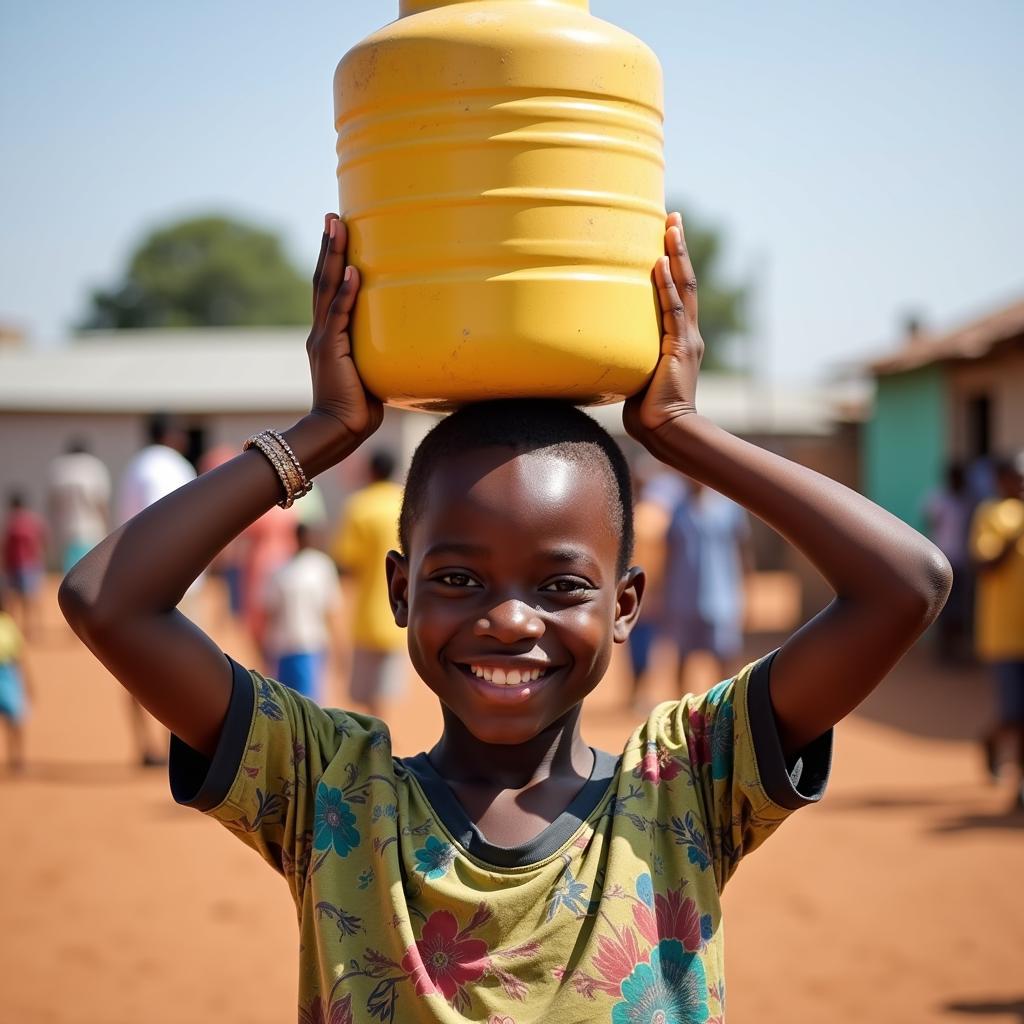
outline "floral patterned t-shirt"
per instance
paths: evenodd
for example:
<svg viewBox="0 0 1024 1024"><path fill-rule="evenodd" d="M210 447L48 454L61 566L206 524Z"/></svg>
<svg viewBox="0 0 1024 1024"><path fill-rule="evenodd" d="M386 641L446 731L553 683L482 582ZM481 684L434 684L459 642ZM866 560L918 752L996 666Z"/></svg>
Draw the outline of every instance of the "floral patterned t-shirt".
<svg viewBox="0 0 1024 1024"><path fill-rule="evenodd" d="M794 810L821 797L828 771L832 733L824 735L787 766L778 738L768 692L771 655L704 694L659 705L632 735L619 758L596 751L594 771L566 811L538 836L516 848L492 846L478 830L425 756L393 758L387 726L375 718L322 708L275 682L235 666L231 705L216 752L209 762L177 739L172 740L171 785L175 800L211 814L285 877L297 907L300 929L299 1024L349 1024L353 1022L543 1024L709 1024L725 1020L721 891L743 855L758 846Z"/></svg>

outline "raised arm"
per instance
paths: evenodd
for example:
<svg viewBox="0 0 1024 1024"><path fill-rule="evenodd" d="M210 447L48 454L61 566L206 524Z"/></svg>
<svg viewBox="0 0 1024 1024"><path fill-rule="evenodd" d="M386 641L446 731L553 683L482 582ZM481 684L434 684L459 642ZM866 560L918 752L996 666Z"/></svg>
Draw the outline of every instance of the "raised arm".
<svg viewBox="0 0 1024 1024"><path fill-rule="evenodd" d="M231 682L227 659L209 637L175 609L187 589L224 546L283 497L276 471L262 453L251 449L155 503L110 535L71 570L59 589L60 608L71 626L102 663L157 719L196 750L208 755L214 751L229 702ZM345 267L346 232L344 223L335 215L327 216L314 283L313 324L307 345L313 388L313 409L284 435L310 478L345 458L379 427L382 417L381 403L364 390L352 359L347 328L359 283L357 271Z"/></svg>
<svg viewBox="0 0 1024 1024"><path fill-rule="evenodd" d="M648 388L627 402L623 420L629 433L663 461L737 501L785 537L811 561L836 592L833 602L786 641L772 664L770 694L786 755L794 754L849 713L879 683L941 609L951 585L951 569L942 553L920 534L861 495L820 474L735 437L696 413L696 382L704 347L698 328L697 288L678 213L668 219L665 256L654 268L663 319L664 333L661 358Z"/></svg>

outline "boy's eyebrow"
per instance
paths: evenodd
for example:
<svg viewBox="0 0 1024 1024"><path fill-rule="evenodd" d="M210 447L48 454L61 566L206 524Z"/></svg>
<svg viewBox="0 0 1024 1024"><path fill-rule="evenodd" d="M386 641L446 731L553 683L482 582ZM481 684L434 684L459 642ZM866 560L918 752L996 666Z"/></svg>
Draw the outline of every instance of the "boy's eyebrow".
<svg viewBox="0 0 1024 1024"><path fill-rule="evenodd" d="M540 548L535 553L538 559L569 564L583 564L591 571L598 571L598 564L585 550L570 546L560 546L548 549ZM463 541L441 541L430 547L424 555L424 559L446 554L485 555L491 550L487 546Z"/></svg>
<svg viewBox="0 0 1024 1024"><path fill-rule="evenodd" d="M444 553L475 555L486 554L489 549L485 546L467 542L453 541L441 541L430 547L423 556L427 558Z"/></svg>
<svg viewBox="0 0 1024 1024"><path fill-rule="evenodd" d="M549 549L541 549L537 554L546 560L574 564L582 563L591 570L597 570L597 564L587 552L581 549L568 546Z"/></svg>

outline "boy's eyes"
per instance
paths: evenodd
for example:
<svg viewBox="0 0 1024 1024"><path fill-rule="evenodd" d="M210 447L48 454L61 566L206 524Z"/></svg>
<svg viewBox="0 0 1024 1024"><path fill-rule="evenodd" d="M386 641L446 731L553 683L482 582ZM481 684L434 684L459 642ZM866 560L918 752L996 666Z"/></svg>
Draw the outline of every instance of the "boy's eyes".
<svg viewBox="0 0 1024 1024"><path fill-rule="evenodd" d="M540 587L542 591L566 594L572 594L594 589L593 585L583 579L575 577L561 577ZM435 577L436 580L448 586L459 588L480 588L481 584L467 573L451 572Z"/></svg>
<svg viewBox="0 0 1024 1024"><path fill-rule="evenodd" d="M559 593L579 593L588 590L594 589L591 584L582 579L573 577L562 577L540 588L541 590L558 592Z"/></svg>
<svg viewBox="0 0 1024 1024"><path fill-rule="evenodd" d="M448 585L456 587L479 587L479 583L466 573L449 573L441 576L437 577L439 581Z"/></svg>

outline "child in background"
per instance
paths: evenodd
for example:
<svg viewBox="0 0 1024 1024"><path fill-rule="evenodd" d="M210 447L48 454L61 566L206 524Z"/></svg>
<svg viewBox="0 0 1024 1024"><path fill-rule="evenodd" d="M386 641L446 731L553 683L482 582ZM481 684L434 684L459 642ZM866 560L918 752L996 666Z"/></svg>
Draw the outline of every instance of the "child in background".
<svg viewBox="0 0 1024 1024"><path fill-rule="evenodd" d="M1001 747L1012 743L1017 773L1013 811L1024 810L1024 474L1022 464L1003 459L994 465L997 489L995 498L981 503L975 513L971 526L970 548L977 572L975 641L979 660L990 666L996 688L997 720L983 742L988 769L993 778L998 775Z"/></svg>
<svg viewBox="0 0 1024 1024"><path fill-rule="evenodd" d="M349 701L379 718L386 702L396 700L402 692L408 663L404 653L405 637L395 623L389 604L386 581L381 571L387 552L397 546L397 529L402 500L402 487L393 479L397 461L389 451L373 452L369 461L369 482L349 498L330 550L340 571L350 584L352 608L351 617L352 656L349 677Z"/></svg>
<svg viewBox="0 0 1024 1024"><path fill-rule="evenodd" d="M31 636L36 626L38 615L38 598L45 570L46 527L42 519L29 508L23 494L19 491L10 493L3 539L3 568L8 590L13 599L12 606L17 605L21 628L26 636Z"/></svg>
<svg viewBox="0 0 1024 1024"><path fill-rule="evenodd" d="M34 696L22 656L23 644L22 636L13 618L4 608L3 595L0 591L0 717L4 722L7 738L9 767L12 774L21 773L25 768L24 747L24 723L27 713L27 699Z"/></svg>
<svg viewBox="0 0 1024 1024"><path fill-rule="evenodd" d="M295 529L296 551L286 563L275 571L268 582L265 598L267 621L267 648L272 660L274 678L306 697L321 704L323 695L323 676L332 636L338 637L341 594L337 571L331 558L314 544L311 527L299 522Z"/></svg>
<svg viewBox="0 0 1024 1024"><path fill-rule="evenodd" d="M823 573L837 593L831 605L768 655L704 694L661 704L635 729L618 755L591 748L581 734L581 704L606 675L613 644L625 643L640 611L646 576L632 563L632 489L623 453L591 417L562 401L495 401L466 406L434 427L412 458L401 511L398 548L386 560L389 601L419 676L440 699L444 728L435 745L413 757L393 758L387 727L376 717L326 709L230 661L208 637L173 611L181 595L218 549L270 507L355 451L382 423L382 405L361 386L346 332L360 277L345 261L346 229L329 216L315 278L313 327L307 347L313 381L314 409L283 436L262 432L250 450L148 509L89 554L64 581L59 598L67 619L118 679L172 730L171 786L176 800L210 814L284 876L296 905L300 926L299 1022L593 1021L722 1023L725 998L721 892L742 857L762 843L792 811L820 798L830 763L832 728L872 690L936 615L950 586L949 564L929 541L854 491L725 432L696 413L695 394L703 344L697 328L697 292L679 220L666 224L666 254L654 270L665 330L660 359L649 385L624 405L625 428L660 461L737 501L788 537Z"/></svg>

